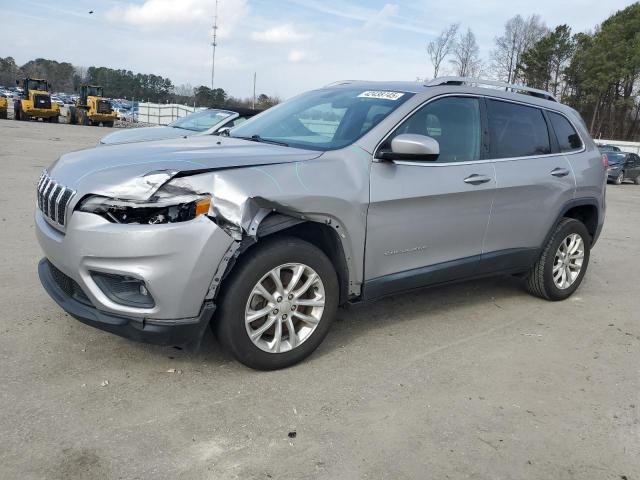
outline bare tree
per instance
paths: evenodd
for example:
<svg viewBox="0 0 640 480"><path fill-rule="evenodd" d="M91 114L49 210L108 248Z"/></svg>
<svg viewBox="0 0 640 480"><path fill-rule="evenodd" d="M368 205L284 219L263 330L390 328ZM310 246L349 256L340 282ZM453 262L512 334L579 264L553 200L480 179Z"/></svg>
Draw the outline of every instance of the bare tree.
<svg viewBox="0 0 640 480"><path fill-rule="evenodd" d="M194 95L194 89L192 85L188 83L187 84L183 84L179 85L174 88L174 92L177 96L186 97L193 97Z"/></svg>
<svg viewBox="0 0 640 480"><path fill-rule="evenodd" d="M469 27L465 34L459 36L454 43L452 51L453 59L449 61L454 66L456 75L463 77L479 77L482 69L482 62L479 56L479 48L474 34Z"/></svg>
<svg viewBox="0 0 640 480"><path fill-rule="evenodd" d="M520 15L516 15L506 22L503 35L495 39L495 47L492 53L492 67L494 75L500 80L504 80L510 83L518 80L520 74L519 69L520 60L522 53L530 48L548 32L547 27L538 15L534 15L524 18Z"/></svg>
<svg viewBox="0 0 640 480"><path fill-rule="evenodd" d="M452 24L440 33L440 35L427 44L427 51L434 68L434 78L438 77L438 75L442 61L451 53L456 37L459 26L459 23Z"/></svg>

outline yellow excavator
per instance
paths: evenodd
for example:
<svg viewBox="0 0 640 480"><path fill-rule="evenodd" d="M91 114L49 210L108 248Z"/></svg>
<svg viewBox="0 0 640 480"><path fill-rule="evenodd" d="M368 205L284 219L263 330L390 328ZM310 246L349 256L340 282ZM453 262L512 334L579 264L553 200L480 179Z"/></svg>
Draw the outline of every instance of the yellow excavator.
<svg viewBox="0 0 640 480"><path fill-rule="evenodd" d="M22 86L23 91L19 99L14 101L14 120L21 120L42 119L54 123L58 123L60 111L58 104L52 101L49 91L49 85L46 80L40 79L25 78L22 82L18 81L16 83Z"/></svg>
<svg viewBox="0 0 640 480"><path fill-rule="evenodd" d="M8 105L8 101L6 97L4 95L0 94L0 119L7 119Z"/></svg>
<svg viewBox="0 0 640 480"><path fill-rule="evenodd" d="M99 125L101 122L104 127L113 127L117 114L114 110L110 100L103 97L103 86L82 85L80 89L80 94L74 105L69 106L67 113L67 120L69 124L92 125Z"/></svg>

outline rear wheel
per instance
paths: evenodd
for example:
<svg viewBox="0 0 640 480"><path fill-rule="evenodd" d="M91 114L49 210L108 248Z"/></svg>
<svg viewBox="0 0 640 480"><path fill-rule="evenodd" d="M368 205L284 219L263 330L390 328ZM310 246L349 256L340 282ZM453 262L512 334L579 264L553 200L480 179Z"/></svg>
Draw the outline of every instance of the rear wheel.
<svg viewBox="0 0 640 480"><path fill-rule="evenodd" d="M591 238L584 224L577 220L565 217L558 225L544 249L539 259L529 272L526 281L528 291L533 295L552 301L564 300L574 293L579 286L586 272L590 256L590 248Z"/></svg>
<svg viewBox="0 0 640 480"><path fill-rule="evenodd" d="M71 106L70 106L67 111L67 123L75 125L77 122L77 112L75 107Z"/></svg>
<svg viewBox="0 0 640 480"><path fill-rule="evenodd" d="M326 336L335 316L338 300L338 282L336 273L331 262L323 252L312 244L293 237L288 237L269 241L247 253L228 278L221 293L221 300L213 328L221 344L238 360L249 367L262 370L270 370L287 367L301 361L313 352Z"/></svg>
<svg viewBox="0 0 640 480"><path fill-rule="evenodd" d="M614 183L617 185L621 185L623 183L624 179L624 173L622 170L615 179Z"/></svg>

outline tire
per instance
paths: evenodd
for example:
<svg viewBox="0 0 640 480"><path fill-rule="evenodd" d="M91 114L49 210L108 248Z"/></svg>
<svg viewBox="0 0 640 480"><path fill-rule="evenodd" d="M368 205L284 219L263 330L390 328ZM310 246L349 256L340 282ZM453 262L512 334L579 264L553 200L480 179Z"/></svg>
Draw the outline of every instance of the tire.
<svg viewBox="0 0 640 480"><path fill-rule="evenodd" d="M114 125L114 121L105 121L107 122L103 122L103 126L108 128L112 128Z"/></svg>
<svg viewBox="0 0 640 480"><path fill-rule="evenodd" d="M21 120L21 113L19 109L14 109L14 120L19 121Z"/></svg>
<svg viewBox="0 0 640 480"><path fill-rule="evenodd" d="M528 273L526 280L527 290L533 295L551 301L558 301L566 299L574 293L581 283L588 267L590 255L591 236L582 222L569 218L563 218L558 224L543 250L541 256ZM557 258L561 244L574 234L579 236L582 241L582 251L583 255L580 269L570 285L560 288L554 280L554 270L559 264Z"/></svg>
<svg viewBox="0 0 640 480"><path fill-rule="evenodd" d="M68 108L67 115L67 123L73 125L77 124L77 112L75 107L71 106Z"/></svg>
<svg viewBox="0 0 640 480"><path fill-rule="evenodd" d="M636 185L640 185L640 175L638 175L634 180L634 182Z"/></svg>
<svg viewBox="0 0 640 480"><path fill-rule="evenodd" d="M8 114L6 110L4 111L0 111L0 119L7 119L7 116Z"/></svg>
<svg viewBox="0 0 640 480"><path fill-rule="evenodd" d="M49 120L50 123L59 123L59 117L57 116L52 116L54 117L50 117Z"/></svg>
<svg viewBox="0 0 640 480"><path fill-rule="evenodd" d="M624 173L622 170L615 179L614 182L616 185L620 185L623 183L624 179Z"/></svg>
<svg viewBox="0 0 640 480"><path fill-rule="evenodd" d="M311 354L320 344L328 332L336 313L339 291L337 274L331 262L323 252L312 244L293 237L282 237L264 241L245 254L223 284L219 305L212 327L221 345L239 361L249 367L260 370L273 370L287 367L299 362ZM319 278L305 292L316 297L310 298L306 294L297 300L285 291L280 297L281 303L267 304L266 297L256 294L254 288L260 282L269 289L269 284L276 285L267 274L282 265L282 283L286 289L293 275L293 268L302 268L303 273L294 287L303 288L315 272ZM250 323L245 323L245 314L250 307L254 310L268 310L267 314ZM323 297L324 307L296 306L295 301L318 302ZM254 342L249 335L249 329L255 334L268 323L272 326ZM277 354L276 339L279 327L281 332L281 351ZM296 345L292 347L289 333L290 327L294 328ZM299 318L300 313L307 318L315 318L312 325ZM271 351L266 350L270 339L274 346ZM253 306L257 299L260 305ZM279 299L274 297L274 303Z"/></svg>

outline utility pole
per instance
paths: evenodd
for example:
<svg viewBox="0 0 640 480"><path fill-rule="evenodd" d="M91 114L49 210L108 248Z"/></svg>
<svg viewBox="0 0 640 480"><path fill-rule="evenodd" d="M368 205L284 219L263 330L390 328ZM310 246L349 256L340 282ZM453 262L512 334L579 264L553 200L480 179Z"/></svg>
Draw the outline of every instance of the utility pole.
<svg viewBox="0 0 640 480"><path fill-rule="evenodd" d="M213 31L212 52L212 59L211 82L211 89L214 90L215 66L215 58L217 43L218 16L218 0L216 0L215 5L214 18Z"/></svg>
<svg viewBox="0 0 640 480"><path fill-rule="evenodd" d="M251 108L255 109L256 105L256 78L257 74L258 73L254 72L253 87L253 107Z"/></svg>

